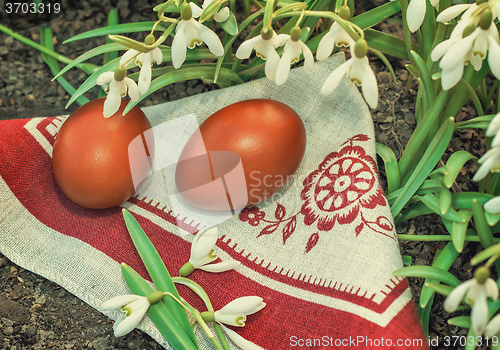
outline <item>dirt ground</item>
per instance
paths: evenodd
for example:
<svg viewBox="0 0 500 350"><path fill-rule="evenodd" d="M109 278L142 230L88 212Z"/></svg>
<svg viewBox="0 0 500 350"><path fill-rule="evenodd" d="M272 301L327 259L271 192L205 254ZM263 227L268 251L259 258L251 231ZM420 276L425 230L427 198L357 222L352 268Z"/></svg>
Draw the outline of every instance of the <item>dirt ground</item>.
<svg viewBox="0 0 500 350"><path fill-rule="evenodd" d="M138 329L124 337L114 338L112 331L112 321L78 299L56 284L15 265L0 254L0 348L13 350L44 349L95 349L102 350L125 349L158 349L162 347ZM51 82L52 74L41 58L40 53L4 34L0 34L0 119L11 119L68 114L77 108L76 104L65 110L69 95L55 82ZM377 140L393 149L398 158L415 128L414 105L417 85L413 81L407 89L408 72L404 68L405 62L391 60L398 77L397 83L393 83L390 75L380 60L372 57L371 62L377 74L380 96L378 108L372 111ZM62 45L63 41L76 34L105 25L111 5L109 1L92 1L81 1L68 12L65 17L51 22L50 27L55 35L53 41L56 51L72 59L94 47L103 44L103 37ZM196 80L175 84L161 90L142 102L141 107L177 99L216 88ZM117 4L121 23L154 20L153 1L134 1L120 0ZM443 297L438 296L435 301L430 322L430 338L457 335L466 335L466 330L447 325L448 314L442 308ZM430 265L438 248L444 248L444 243L401 242L401 254L411 256L413 264ZM437 216L426 216L414 219L397 226L398 233L438 234L446 231ZM478 156L484 153L484 135L475 131L463 131L454 135L449 151L465 149ZM470 244L459 257L450 271L463 281L472 277L469 260L476 252L479 246ZM459 176L458 181L462 190L474 189L475 184L470 181L473 172L478 168L474 165L467 165ZM64 75L76 87L85 80L86 75L76 68ZM397 35L401 32L401 23L395 20L380 25L379 29ZM412 291L417 301L423 281L419 279L410 279ZM474 108L463 108L456 121L476 116ZM39 41L38 27L20 33L35 41ZM86 95L89 99L97 98L97 88ZM360 6L373 7L375 2L365 1ZM383 182L383 163L379 162ZM100 57L90 62L100 64Z"/></svg>

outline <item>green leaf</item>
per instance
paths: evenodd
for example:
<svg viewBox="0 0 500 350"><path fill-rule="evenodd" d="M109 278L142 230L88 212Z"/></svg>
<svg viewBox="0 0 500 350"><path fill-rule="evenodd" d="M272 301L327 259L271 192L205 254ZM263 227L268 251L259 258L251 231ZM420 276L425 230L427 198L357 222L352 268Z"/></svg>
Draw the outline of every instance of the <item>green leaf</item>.
<svg viewBox="0 0 500 350"><path fill-rule="evenodd" d="M434 259L432 266L437 269L448 271L460 253L454 248L453 243L449 242L445 247ZM424 282L424 286L422 287L419 304L422 308L426 307L428 303L434 295L434 290L426 285L429 284L434 284L440 281L435 279L430 278L426 278Z"/></svg>
<svg viewBox="0 0 500 350"><path fill-rule="evenodd" d="M420 73L416 67L410 64L406 64L405 67L415 78L420 78Z"/></svg>
<svg viewBox="0 0 500 350"><path fill-rule="evenodd" d="M414 277L427 278L434 279L443 283L456 287L461 283L456 277L449 272L432 266L408 266L393 272L392 274L395 276L408 277Z"/></svg>
<svg viewBox="0 0 500 350"><path fill-rule="evenodd" d="M400 177L398 163L393 151L388 147L380 143L376 142L376 150L377 154L381 157L384 162L387 179L388 184L387 195L396 190L400 187Z"/></svg>
<svg viewBox="0 0 500 350"><path fill-rule="evenodd" d="M446 213L442 214L441 211L439 200L436 196L430 193L429 193L419 198L421 199L420 200L437 214L451 221L458 222L463 222L463 218L453 209L451 208L450 207Z"/></svg>
<svg viewBox="0 0 500 350"><path fill-rule="evenodd" d="M150 21L152 22L142 22L122 24L112 26L108 26L88 31L77 35L64 41L64 43L67 43L80 40L87 39L99 36L126 33L132 33L144 31L150 32L156 22ZM155 30L158 31L163 31L167 29L166 24L160 23Z"/></svg>
<svg viewBox="0 0 500 350"><path fill-rule="evenodd" d="M463 327L466 328L470 328L471 326L470 316L457 316L459 317L455 317L448 320L448 324L455 326Z"/></svg>
<svg viewBox="0 0 500 350"><path fill-rule="evenodd" d="M120 50L125 50L128 48L123 45L116 43L109 43L111 44L106 44L92 49L83 54L77 58L72 62L62 69L60 73L53 78L54 80L61 76L76 65L91 58L104 53Z"/></svg>
<svg viewBox="0 0 500 350"><path fill-rule="evenodd" d="M488 201L495 197L489 194L476 192L457 192L452 194L452 206L456 209L471 209L473 200L477 200L482 206Z"/></svg>
<svg viewBox="0 0 500 350"><path fill-rule="evenodd" d="M434 283L426 282L428 283L424 283L424 286L442 295L447 296L449 295L454 288L453 288L449 286L438 283Z"/></svg>
<svg viewBox="0 0 500 350"><path fill-rule="evenodd" d="M500 220L500 214L492 214L486 211L485 210L485 214L486 220L489 226L495 226Z"/></svg>
<svg viewBox="0 0 500 350"><path fill-rule="evenodd" d="M419 88L423 88L426 94L430 106L434 102L435 96L434 85L429 72L425 63L422 58L418 54L418 53L413 50L410 53L410 58L412 62L418 70L423 84Z"/></svg>
<svg viewBox="0 0 500 350"><path fill-rule="evenodd" d="M429 323L431 310L434 299L434 293L425 308L423 308L419 305L417 305L417 309L418 315L424 331L425 337L426 338L430 337L429 336Z"/></svg>
<svg viewBox="0 0 500 350"><path fill-rule="evenodd" d="M178 323L164 302L160 301L150 306L147 313L149 317L165 338L172 346L176 350L197 350L198 348L186 334L182 328ZM134 294L142 296L146 296L154 291L145 280L134 270L123 262L121 268L123 276L130 290Z"/></svg>
<svg viewBox="0 0 500 350"><path fill-rule="evenodd" d="M371 29L367 29L365 32L365 39L368 43L369 47L380 51L384 53L401 59L408 60L408 56L404 45L404 41L388 34Z"/></svg>
<svg viewBox="0 0 500 350"><path fill-rule="evenodd" d="M391 207L393 216L396 216L403 208L428 176L429 174L440 160L450 141L454 130L454 120L451 116L443 124L435 136L414 170L409 179L405 184L401 193L396 199Z"/></svg>
<svg viewBox="0 0 500 350"><path fill-rule="evenodd" d="M411 256L405 255L403 256L402 257L403 265L406 266L410 266L412 264L412 260Z"/></svg>
<svg viewBox="0 0 500 350"><path fill-rule="evenodd" d="M477 254L471 259L471 263L473 266L476 265L481 262L488 259L494 255L499 254L500 252L500 244L496 244L482 251Z"/></svg>
<svg viewBox="0 0 500 350"><path fill-rule="evenodd" d="M233 13L231 11L229 17L226 21L222 22L218 22L218 23L224 31L230 35L235 36L238 32L238 24L236 19Z"/></svg>
<svg viewBox="0 0 500 350"><path fill-rule="evenodd" d="M53 51L52 36L52 32L50 27L42 26L40 28L40 40L42 45L48 49ZM52 57L42 52L42 58L49 67L53 75L57 75L59 72L59 66L56 60ZM67 80L61 77L56 80L71 96L76 90ZM75 101L81 106L89 101L86 97L81 96Z"/></svg>
<svg viewBox="0 0 500 350"><path fill-rule="evenodd" d="M451 188L455 180L465 163L472 159L477 160L477 158L468 152L464 150L460 150L455 152L451 155L447 161L445 168L444 183L447 188Z"/></svg>
<svg viewBox="0 0 500 350"><path fill-rule="evenodd" d="M180 299L178 292L161 258L150 240L131 213L125 209L122 209L124 220L130 235L139 254L153 282L159 291L172 293L176 298ZM170 297L166 296L163 300L165 304L174 316L177 321L181 326L186 335L190 338L193 344L196 344L196 339L192 331L189 320L185 312L183 307Z"/></svg>
<svg viewBox="0 0 500 350"><path fill-rule="evenodd" d="M440 206L441 214L443 215L448 212L449 209L454 210L451 208L452 195L450 191L446 187L442 186L441 188L440 197Z"/></svg>
<svg viewBox="0 0 500 350"><path fill-rule="evenodd" d="M453 222L452 225L451 232L452 240L453 244L458 252L462 252L464 246L465 238L467 232L467 228L470 220L472 216L472 212L464 210L459 210L458 213L464 220L464 223Z"/></svg>

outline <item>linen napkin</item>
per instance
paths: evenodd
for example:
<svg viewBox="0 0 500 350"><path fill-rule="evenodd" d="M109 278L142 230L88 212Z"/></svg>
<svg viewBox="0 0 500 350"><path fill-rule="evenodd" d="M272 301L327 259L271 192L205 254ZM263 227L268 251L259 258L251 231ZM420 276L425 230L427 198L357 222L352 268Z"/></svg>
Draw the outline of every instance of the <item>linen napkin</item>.
<svg viewBox="0 0 500 350"><path fill-rule="evenodd" d="M390 275L402 265L394 223L380 183L376 161L374 130L370 112L357 88L346 78L330 96L322 96L319 92L324 79L345 60L341 53L316 64L315 71L310 73L301 68L292 69L288 83L279 87L266 78L142 109L154 126L170 125L170 133L176 121L188 116L197 118L198 124L223 107L242 100L261 98L279 100L294 109L303 120L308 135L305 156L294 178L271 199L223 218L211 219L209 215L199 216L181 206L173 196L155 196L146 190L117 207L104 210L86 209L71 202L58 187L51 166L52 144L66 116L42 116L28 120L0 121L0 251L13 262L57 283L95 308L114 296L130 293L121 275L119 263L125 262L145 277L149 278L128 234L122 218L121 207L127 208L136 218L150 238L173 277L188 259L194 234L204 227L217 224L219 235L216 250L221 259L235 259L242 263L236 270L215 274L197 270L189 277L205 288L216 310L238 297L253 295L261 296L268 306L248 318L245 327L235 329L240 335L265 349L317 348L392 349L428 349L427 343L418 319L407 280ZM168 344L146 316L139 326L169 349ZM180 286L180 294L202 312L203 304ZM212 343L198 330L200 349L213 349ZM120 314L118 310L106 313L115 320ZM174 179L166 177L167 193Z"/></svg>

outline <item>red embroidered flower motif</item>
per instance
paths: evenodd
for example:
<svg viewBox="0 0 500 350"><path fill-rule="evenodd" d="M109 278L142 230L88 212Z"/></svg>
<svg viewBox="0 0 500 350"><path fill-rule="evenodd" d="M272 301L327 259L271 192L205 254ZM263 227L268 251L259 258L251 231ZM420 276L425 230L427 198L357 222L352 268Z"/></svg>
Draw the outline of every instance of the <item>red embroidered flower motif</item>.
<svg viewBox="0 0 500 350"><path fill-rule="evenodd" d="M337 221L340 224L350 224L357 218L361 207L373 210L377 205L386 206L386 200L384 194L377 181L378 174L376 164L372 157L366 154L363 148L358 146L353 146L352 142L342 148L340 152L333 152L328 155L315 171L309 174L303 183L304 187L301 193L301 199L305 201L300 211L304 216L304 224L311 225L317 221L317 228L322 231L330 231Z"/></svg>
<svg viewBox="0 0 500 350"><path fill-rule="evenodd" d="M265 219L265 212L261 211L256 207L252 207L248 208L245 208L241 211L239 215L239 219L244 222L247 221L252 226L258 226L261 220Z"/></svg>

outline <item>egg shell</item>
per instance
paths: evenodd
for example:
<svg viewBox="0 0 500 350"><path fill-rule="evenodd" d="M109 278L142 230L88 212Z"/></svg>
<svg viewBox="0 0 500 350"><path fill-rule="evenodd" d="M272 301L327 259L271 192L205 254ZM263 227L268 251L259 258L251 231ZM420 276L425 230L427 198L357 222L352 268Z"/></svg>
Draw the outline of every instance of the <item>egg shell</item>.
<svg viewBox="0 0 500 350"><path fill-rule="evenodd" d="M256 204L270 197L282 188L295 174L304 156L306 145L306 132L302 120L292 108L278 101L267 99L253 99L235 103L218 111L205 120L200 126L202 141L194 134L188 141L183 149L177 165L175 177L177 189L183 199L197 207L210 210L226 210L228 200L232 209L239 209ZM233 178L238 177L238 163L240 159L246 185L229 188ZM242 198L242 191L248 200L240 207L234 204L236 196ZM220 186L212 185L216 180L224 177L224 194L220 194ZM206 149L205 154L200 149Z"/></svg>
<svg viewBox="0 0 500 350"><path fill-rule="evenodd" d="M53 149L53 156L52 160L54 175L59 186L66 196L76 203L84 207L95 209L101 209L113 207L132 197L140 186L138 180L134 186L133 171L142 178L146 177L151 168L152 160L144 159L138 163L129 161L129 146L133 140L139 141L145 155L154 154L154 149L147 149L147 145L153 145L150 139L145 145L138 137L151 128L150 122L137 105L123 117L122 113L128 101L122 99L120 109L112 116L108 118L103 117L103 105L106 98L101 98L89 102L79 108L70 115L63 124L56 137ZM147 133L151 137L153 133Z"/></svg>

